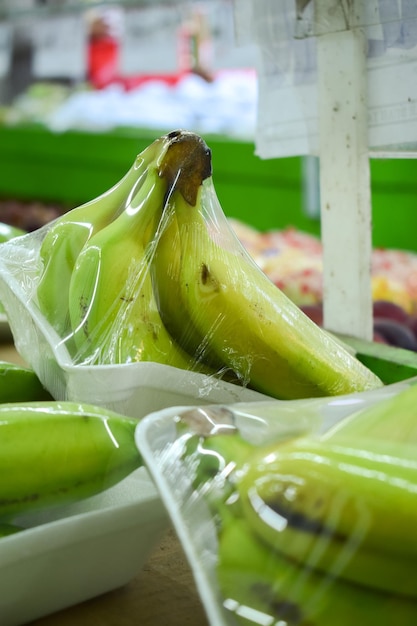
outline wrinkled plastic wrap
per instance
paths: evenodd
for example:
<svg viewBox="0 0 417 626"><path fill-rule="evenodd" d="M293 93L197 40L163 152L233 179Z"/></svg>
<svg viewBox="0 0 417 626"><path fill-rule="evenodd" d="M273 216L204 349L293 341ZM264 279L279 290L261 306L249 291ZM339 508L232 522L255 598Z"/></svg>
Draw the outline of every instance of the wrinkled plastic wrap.
<svg viewBox="0 0 417 626"><path fill-rule="evenodd" d="M0 246L0 299L4 304L17 348L55 399L80 400L106 406L121 413L140 415L165 406L201 402L232 402L269 397L292 398L342 394L382 386L377 377L352 356L346 347L317 326L268 279L242 245L225 216L215 191L210 149L200 137L186 131L175 131L154 141L137 158L125 177L108 192L36 231Z"/></svg>
<svg viewBox="0 0 417 626"><path fill-rule="evenodd" d="M290 472L272 468L281 451L293 441L325 436L353 415L390 401L407 387L402 383L383 391L310 401L245 403L226 406L176 407L148 415L136 428L137 444L158 488L188 559L211 626L263 625L298 626L310 624L325 626L363 624L413 626L417 617L415 590L411 592L407 581L416 579L410 573L416 564L414 533L409 529L409 537L396 535L396 529L411 519L417 476L415 465L415 424L408 429L408 444L397 462L409 471L410 482L396 482L404 491L403 507L389 511L389 520L379 517L371 493L378 492L378 506L384 507L387 496L381 474L371 472L377 455L390 454L394 466L394 442L401 432L401 425L391 425L386 440L367 439L359 434L349 443L357 448L356 463L344 466L342 457L327 470L327 483L330 490L333 476L339 472L357 481L357 488L349 504L349 484L341 479L335 494L329 500L325 479L319 492L314 483L314 474L326 473L326 454L311 457L309 472L304 469L302 452ZM262 492L262 482L272 479L277 495L287 483L285 495L289 502L298 501L300 508L286 531L285 509L256 506L256 491L244 482L250 474L251 464L258 469L256 488ZM376 554L366 554L366 536L370 527L387 524L395 541L386 552L376 543ZM380 572L382 581L386 570L390 579L395 570L401 593L375 590L371 581ZM357 556L363 567L362 581L359 585L344 576ZM309 500L313 508L303 516L303 500L298 498L297 487L310 479ZM253 457L242 457L239 444L232 443L236 437L251 445ZM249 493L255 508L255 523L241 503ZM323 501L328 503L326 519L320 525L320 512L315 520L314 498L319 512ZM290 558L297 547L306 546L307 562ZM348 534L339 536L329 529L341 523L350 524ZM315 569L326 549L332 557L326 569ZM390 550L396 551L396 544L400 554L403 546L408 554L393 565ZM258 516L268 525L268 513L273 532L259 531ZM366 480L375 484L366 497L360 485ZM390 483L390 463L384 479ZM274 533L281 535L274 545ZM392 470L393 477L403 470ZM361 467L360 457L367 460Z"/></svg>

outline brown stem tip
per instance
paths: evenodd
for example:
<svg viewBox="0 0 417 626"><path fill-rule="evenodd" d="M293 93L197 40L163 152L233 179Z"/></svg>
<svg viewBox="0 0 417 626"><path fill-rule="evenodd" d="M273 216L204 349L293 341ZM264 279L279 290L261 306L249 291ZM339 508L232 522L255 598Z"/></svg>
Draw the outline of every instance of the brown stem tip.
<svg viewBox="0 0 417 626"><path fill-rule="evenodd" d="M190 205L195 206L197 197L198 190L204 180L212 175L211 151L201 137L196 134L189 131L177 130L169 133L166 137L169 144L166 152L160 165L159 173L162 178L166 178L169 190L178 189L184 198Z"/></svg>

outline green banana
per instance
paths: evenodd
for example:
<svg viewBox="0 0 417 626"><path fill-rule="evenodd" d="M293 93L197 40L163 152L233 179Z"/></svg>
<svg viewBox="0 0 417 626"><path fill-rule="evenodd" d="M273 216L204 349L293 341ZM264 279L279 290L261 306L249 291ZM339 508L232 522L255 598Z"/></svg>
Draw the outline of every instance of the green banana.
<svg viewBox="0 0 417 626"><path fill-rule="evenodd" d="M60 337L64 338L70 333L69 308L69 283L76 260L83 247L93 235L107 225L129 205L131 197L141 185L149 162L153 160L164 138L159 138L137 156L132 166L122 179L110 189L96 198L66 213L55 220L49 227L41 244L40 257L42 267L37 287L37 299L39 308L47 320L54 328Z"/></svg>
<svg viewBox="0 0 417 626"><path fill-rule="evenodd" d="M210 363L219 371L222 366L219 359L213 356L207 343L203 340L189 317L185 320L184 316L185 306L179 286L179 276L181 260L181 245L179 229L175 213L170 206L166 206L157 236L157 242L150 263L150 268L155 298L162 321L170 333L183 348L197 359L204 359L205 362Z"/></svg>
<svg viewBox="0 0 417 626"><path fill-rule="evenodd" d="M30 401L53 400L52 396L44 387L35 373L31 368L5 361L0 361L0 403L4 403Z"/></svg>
<svg viewBox="0 0 417 626"><path fill-rule="evenodd" d="M202 337L200 332L187 312L187 299L183 295L180 285L180 276L183 257L181 236L176 211L176 204L171 199L176 196L178 187L191 202L195 202L195 190L199 188L202 182L210 173L211 162L203 159L191 159L184 163L183 144L189 140L192 144L200 139L193 134L179 131L176 137L171 133L173 139L161 162L160 175L166 179L169 191L166 204L157 235L157 243L154 249L150 266L154 291L161 318L170 333L184 349L198 360L203 360L215 368L218 374L226 368L211 347L206 337ZM201 143L201 148L204 149L205 144Z"/></svg>
<svg viewBox="0 0 417 626"><path fill-rule="evenodd" d="M241 383L273 397L286 399L343 394L381 387L382 382L334 339L314 323L273 284L255 263L234 234L221 209L213 184L210 151L202 139L193 133L179 131L175 140L169 146L160 164L160 175L167 180L169 191L166 211L175 215L168 230L174 235L171 239L167 234L159 240L152 269L154 287L162 318L175 339L191 354L206 355L207 362L220 370L230 369Z"/></svg>
<svg viewBox="0 0 417 626"><path fill-rule="evenodd" d="M417 518L417 454L414 446L414 458L408 458L401 444L380 446L368 443L365 448L359 444L347 446L315 441L311 438L301 438L262 452L259 458L253 457L242 472L237 486L245 516L254 530L272 549L280 552L297 562L337 577L385 591L417 598L417 582L414 575L417 559L417 540L415 533Z"/></svg>
<svg viewBox="0 0 417 626"><path fill-rule="evenodd" d="M245 519L222 511L218 543L218 556L216 570L218 584L223 600L223 606L241 625L282 624L288 626L339 626L357 624L372 626L391 626L397 624L408 626L415 624L417 616L417 605L415 601L392 594L380 593L365 587L322 575L309 568L295 563L277 552L272 551L256 537Z"/></svg>
<svg viewBox="0 0 417 626"><path fill-rule="evenodd" d="M148 263L155 241L155 235L162 215L167 189L165 181L159 174L159 161L170 140L168 135L153 163L148 163L142 184L125 209L114 221L94 235L84 247L78 257L71 277L69 293L69 310L76 350L75 359L79 362L94 364L113 363L126 363L138 361L152 361L186 369L208 370L199 366L195 359L181 348L168 333L162 321L155 301Z"/></svg>
<svg viewBox="0 0 417 626"><path fill-rule="evenodd" d="M36 402L32 403L13 403L0 405L0 520L8 521L18 514L34 510L46 509L60 504L69 503L94 495L117 483L143 464L135 444L134 435L137 421L94 406L69 402Z"/></svg>

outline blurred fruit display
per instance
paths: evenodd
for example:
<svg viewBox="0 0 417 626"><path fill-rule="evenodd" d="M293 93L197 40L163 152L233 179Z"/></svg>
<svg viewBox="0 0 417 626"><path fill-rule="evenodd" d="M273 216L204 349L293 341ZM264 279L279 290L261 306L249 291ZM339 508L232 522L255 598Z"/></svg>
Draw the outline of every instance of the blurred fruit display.
<svg viewBox="0 0 417 626"><path fill-rule="evenodd" d="M263 270L279 288L283 291L295 302L319 325L323 325L322 245L318 238L291 227L283 230L274 230L262 233L245 224L233 219L232 224L238 236ZM409 251L374 248L372 255L372 284L374 327L374 340L417 352L417 255Z"/></svg>
<svg viewBox="0 0 417 626"><path fill-rule="evenodd" d="M0 199L0 222L16 227L28 232L32 232L47 223L51 221L66 211L67 208L58 203L44 203L38 200L24 201L9 198L7 199Z"/></svg>

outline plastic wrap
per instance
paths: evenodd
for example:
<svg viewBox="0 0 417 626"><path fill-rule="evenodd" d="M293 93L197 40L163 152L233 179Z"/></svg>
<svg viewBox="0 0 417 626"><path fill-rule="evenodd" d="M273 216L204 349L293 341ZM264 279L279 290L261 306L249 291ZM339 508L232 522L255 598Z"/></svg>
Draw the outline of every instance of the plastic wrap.
<svg viewBox="0 0 417 626"><path fill-rule="evenodd" d="M416 441L415 408L416 388L400 384L395 388L335 398L275 403L268 402L206 407L175 407L147 416L137 427L137 444L160 492L190 564L211 626L261 625L315 626L363 624L412 626L417 616L415 577L416 549L413 527L417 473L415 462ZM275 508L267 503L266 491L276 502ZM289 464L289 450L295 449L298 453ZM390 508L395 490L398 496L397 506ZM332 432L335 443L327 450ZM363 417L361 428L354 415ZM397 410L387 404L397 401ZM344 427L348 438L340 438Z"/></svg>
<svg viewBox="0 0 417 626"><path fill-rule="evenodd" d="M143 415L151 410L191 402L232 402L269 397L290 398L335 395L380 387L382 382L356 359L347 348L316 325L269 280L242 245L225 216L215 191L210 150L201 137L186 131L173 131L150 144L138 157L123 179L110 191L36 231L0 246L0 300L4 303L17 347L55 399L80 400L107 406L117 412Z"/></svg>

